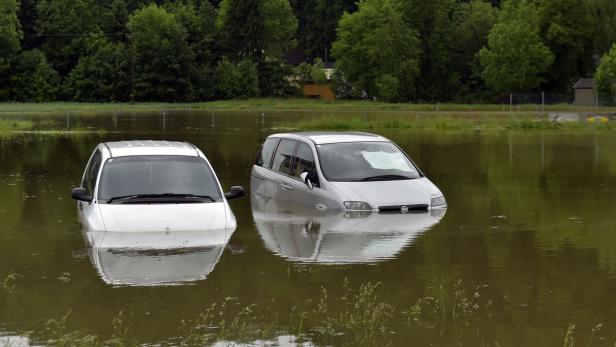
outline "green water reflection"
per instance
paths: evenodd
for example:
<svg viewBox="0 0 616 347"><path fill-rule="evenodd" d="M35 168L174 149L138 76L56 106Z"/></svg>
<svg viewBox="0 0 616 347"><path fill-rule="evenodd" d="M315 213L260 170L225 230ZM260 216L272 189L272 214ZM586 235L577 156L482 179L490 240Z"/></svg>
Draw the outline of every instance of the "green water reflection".
<svg viewBox="0 0 616 347"><path fill-rule="evenodd" d="M18 274L0 289L0 335L42 330L46 319L62 317L70 309L69 328L109 337L113 332L112 322L120 310L133 338L143 342L178 341L180 321L194 319L213 303L230 298L241 305L256 303L255 316L278 317L265 338L296 333L294 319L287 318L293 305L313 310L326 287L330 300L329 310L335 315L345 310L343 281L346 277L354 289L367 282L378 283L379 298L393 307L382 338L394 345L420 344L473 345L498 343L502 346L561 344L570 321L576 324L576 340L583 344L590 339L593 326L603 324L592 345L612 345L616 340L616 200L616 136L610 133L510 132L456 132L385 130L379 133L397 142L442 190L450 206L441 221L417 235L389 258L373 262L331 265L297 263L268 249L254 222L249 196L230 202L240 225L208 277L189 285L156 287L114 287L104 282L91 262L77 219L75 204L69 197L70 188L76 186L93 147L101 141L128 139L164 139L190 141L206 153L226 190L233 184L249 188L250 167L260 143L280 123L313 117L311 113L262 115L257 112L217 113L188 111L150 114L103 114L81 117L72 115L34 118L35 130L72 129L77 132L57 135L23 134L0 140L0 282L10 274ZM460 279L471 297L481 284L480 296L490 302L488 315L484 310L469 317L472 324L449 321L446 328L409 323L405 313L430 286L450 288ZM348 336L330 340L307 334L316 343L351 343Z"/></svg>

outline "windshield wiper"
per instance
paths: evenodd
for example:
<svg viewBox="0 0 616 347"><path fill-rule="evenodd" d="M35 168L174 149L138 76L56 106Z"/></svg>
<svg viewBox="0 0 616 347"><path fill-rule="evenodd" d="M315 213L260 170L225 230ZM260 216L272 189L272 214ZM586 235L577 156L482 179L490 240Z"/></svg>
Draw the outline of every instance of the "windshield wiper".
<svg viewBox="0 0 616 347"><path fill-rule="evenodd" d="M215 203L217 201L213 197L206 195L188 194L166 193L159 193L157 194L136 194L120 196L113 197L108 200L107 203L111 203L118 200L125 200L145 198L189 198L208 199Z"/></svg>
<svg viewBox="0 0 616 347"><path fill-rule="evenodd" d="M413 179L415 178L406 176L402 175L399 175L391 174L389 175L381 175L366 177L359 180L360 181L380 181L399 180L405 180Z"/></svg>

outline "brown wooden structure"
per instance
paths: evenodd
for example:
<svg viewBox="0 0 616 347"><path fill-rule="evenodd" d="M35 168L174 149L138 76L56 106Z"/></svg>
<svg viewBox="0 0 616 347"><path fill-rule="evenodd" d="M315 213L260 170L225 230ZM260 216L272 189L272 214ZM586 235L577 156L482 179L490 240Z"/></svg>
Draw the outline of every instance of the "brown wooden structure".
<svg viewBox="0 0 616 347"><path fill-rule="evenodd" d="M335 95L329 83L325 84L306 83L302 85L302 91L304 96L309 97L316 98L320 98L324 100L331 101L335 100Z"/></svg>

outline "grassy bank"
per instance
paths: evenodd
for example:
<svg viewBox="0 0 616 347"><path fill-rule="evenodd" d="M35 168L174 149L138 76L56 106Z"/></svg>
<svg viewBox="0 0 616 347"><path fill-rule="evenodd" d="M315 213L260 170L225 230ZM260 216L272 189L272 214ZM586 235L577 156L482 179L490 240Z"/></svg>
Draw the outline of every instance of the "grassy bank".
<svg viewBox="0 0 616 347"><path fill-rule="evenodd" d="M33 125L32 121L26 120L6 120L0 119L0 136L5 136L9 135L13 132L18 131L23 131L30 130Z"/></svg>
<svg viewBox="0 0 616 347"><path fill-rule="evenodd" d="M316 99L296 98L257 98L244 100L231 100L195 103L64 103L0 103L0 114L51 113L62 113L71 112L80 113L103 112L148 112L166 110L239 110L270 111L305 111L368 112L427 112L480 113L484 112L497 113L510 113L509 105L485 104L403 104L368 101L346 100L338 100L330 102ZM580 106L565 104L545 105L545 112L559 111L564 112L616 112L616 107L604 107ZM525 112L539 113L540 105L517 105L512 108L513 113Z"/></svg>
<svg viewBox="0 0 616 347"><path fill-rule="evenodd" d="M340 131L363 130L394 129L427 129L450 130L568 130L605 130L609 131L614 129L614 122L603 122L594 120L582 122L567 122L561 123L553 122L537 116L527 116L515 117L498 115L488 116L452 116L428 115L409 117L398 117L389 115L376 118L346 116L336 116L320 117L305 121L285 121L278 123L277 130L301 130L305 131L318 130L333 130Z"/></svg>

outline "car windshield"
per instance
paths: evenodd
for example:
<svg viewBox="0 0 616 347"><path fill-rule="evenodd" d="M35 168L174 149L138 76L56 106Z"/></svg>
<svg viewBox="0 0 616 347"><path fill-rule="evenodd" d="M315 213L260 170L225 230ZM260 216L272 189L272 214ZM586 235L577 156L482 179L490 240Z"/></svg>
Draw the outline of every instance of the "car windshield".
<svg viewBox="0 0 616 347"><path fill-rule="evenodd" d="M203 197L210 201L220 201L221 195L217 182L207 163L202 158L186 156L159 156L150 155L146 156L131 156L111 158L105 162L100 180L98 197L101 202L107 202L121 198L144 196L155 197L160 196L193 197Z"/></svg>
<svg viewBox="0 0 616 347"><path fill-rule="evenodd" d="M375 181L402 180L419 178L420 174L418 170L408 158L394 144L387 142L354 142L348 143L321 144L317 146L321 168L324 175L329 181Z"/></svg>

